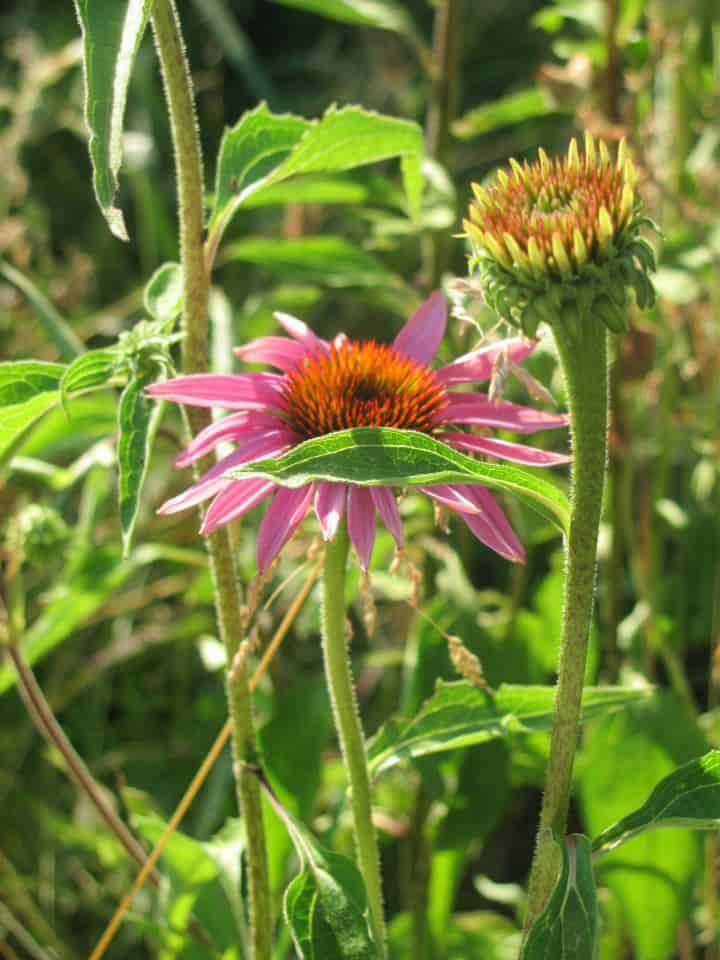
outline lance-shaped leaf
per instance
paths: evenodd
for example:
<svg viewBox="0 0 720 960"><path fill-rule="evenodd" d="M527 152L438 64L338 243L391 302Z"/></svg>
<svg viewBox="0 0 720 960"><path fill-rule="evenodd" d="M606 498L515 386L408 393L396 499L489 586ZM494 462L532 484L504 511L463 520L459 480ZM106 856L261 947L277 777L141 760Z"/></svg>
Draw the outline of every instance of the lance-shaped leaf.
<svg viewBox="0 0 720 960"><path fill-rule="evenodd" d="M602 853L606 853L623 843L642 833L661 827L682 827L699 830L720 830L720 750L714 750L678 768L660 781L642 806L602 832L593 841L593 850Z"/></svg>
<svg viewBox="0 0 720 960"><path fill-rule="evenodd" d="M64 398L67 394L95 389L106 385L114 375L118 369L120 358L116 350L94 350L86 353L76 359L66 370L60 383L61 392Z"/></svg>
<svg viewBox="0 0 720 960"><path fill-rule="evenodd" d="M104 0L74 0L82 32L85 87L85 115L90 136L89 146L93 169L93 182L98 203L113 234L124 241L128 239L122 211L114 205L122 156L122 127L129 82L136 55L149 17L152 0L130 0L108 3Z"/></svg>
<svg viewBox="0 0 720 960"><path fill-rule="evenodd" d="M371 772L376 775L401 761L479 744L516 733L534 733L551 729L556 688L549 686L518 685L502 684L493 695L464 681L446 683L440 681L433 696L424 703L416 716L404 722L391 721L382 727L368 745L368 759ZM582 720L624 708L628 704L647 697L652 694L652 688L586 687L583 694Z"/></svg>
<svg viewBox="0 0 720 960"><path fill-rule="evenodd" d="M155 371L148 375L137 377L129 382L121 396L118 413L118 481L119 509L123 546L123 557L127 557L130 547L153 440L163 413L164 404L155 402L145 393L147 386L157 377Z"/></svg>
<svg viewBox="0 0 720 960"><path fill-rule="evenodd" d="M592 850L590 840L583 835L575 834L565 838L562 847L562 869L560 877L546 909L533 925L522 950L520 960L593 960L597 950L597 907L595 883L592 867Z"/></svg>
<svg viewBox="0 0 720 960"><path fill-rule="evenodd" d="M403 178L410 211L414 214L419 210L423 180L421 170L423 151L422 129L413 122L369 112L359 107L330 108L320 120L310 121L298 116L272 114L264 103L245 114L234 127L226 131L221 144L217 167L214 205L208 229L208 248L213 257L225 229L235 213L247 198L270 186L303 174L340 172L394 157L401 157Z"/></svg>
<svg viewBox="0 0 720 960"><path fill-rule="evenodd" d="M302 960L379 960L380 955L376 945L371 938L365 915L367 908L366 894L362 878L354 863L343 856L321 848L310 834L282 805L271 789L260 771L256 771L261 784L271 804L288 831L302 865L301 873L291 882L285 893L284 906L285 915L297 951Z"/></svg>
<svg viewBox="0 0 720 960"><path fill-rule="evenodd" d="M183 286L181 266L177 263L169 262L164 264L155 271L146 285L144 292L144 307L148 314L158 321L167 322L170 327L181 313L183 301Z"/></svg>
<svg viewBox="0 0 720 960"><path fill-rule="evenodd" d="M391 2L391 0L274 0L282 5L305 10L335 20L358 26L366 26L396 32L407 36L414 40L417 36L417 29L408 13L400 3Z"/></svg>
<svg viewBox="0 0 720 960"><path fill-rule="evenodd" d="M228 476L239 479L249 475L266 477L283 486L298 487L317 480L326 480L364 485L410 486L455 483L478 483L492 489L515 495L565 532L569 521L569 506L566 496L550 481L526 470L510 466L480 462L455 450L431 436L415 431L378 427L362 427L337 432L302 442L280 458L259 460L228 472Z"/></svg>

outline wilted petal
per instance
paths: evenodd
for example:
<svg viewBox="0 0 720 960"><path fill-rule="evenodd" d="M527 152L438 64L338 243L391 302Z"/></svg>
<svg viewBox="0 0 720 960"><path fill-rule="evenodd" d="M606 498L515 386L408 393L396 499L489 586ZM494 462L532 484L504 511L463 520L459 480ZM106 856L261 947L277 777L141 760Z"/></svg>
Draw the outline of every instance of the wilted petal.
<svg viewBox="0 0 720 960"><path fill-rule="evenodd" d="M256 411L242 411L222 418L212 423L198 433L188 446L176 459L175 464L179 467L184 467L203 457L223 441L235 441L247 436L262 432L286 430L289 444L296 438L283 421L272 415Z"/></svg>
<svg viewBox="0 0 720 960"><path fill-rule="evenodd" d="M460 357L437 370L437 376L446 385L474 381L482 381L487 380L491 377L496 360L503 352L507 350L509 360L514 363L520 363L536 348L537 341L516 337L492 343Z"/></svg>
<svg viewBox="0 0 720 960"><path fill-rule="evenodd" d="M234 352L239 359L252 363L268 363L286 372L293 369L306 357L310 355L310 351L302 344L284 337L266 336L255 340L235 349Z"/></svg>
<svg viewBox="0 0 720 960"><path fill-rule="evenodd" d="M494 497L485 487L468 485L464 488L468 495L475 500L481 512L477 514L462 514L462 519L479 540L505 558L513 562L523 562L525 558L524 548Z"/></svg>
<svg viewBox="0 0 720 960"><path fill-rule="evenodd" d="M302 521L312 497L314 485L310 484L298 489L281 488L275 495L266 512L259 529L256 547L259 572L264 572L283 547L292 536Z"/></svg>
<svg viewBox="0 0 720 960"><path fill-rule="evenodd" d="M319 350L327 352L329 347L326 341L318 337L304 322L293 316L277 310L273 315L290 336L305 346L308 351L315 353Z"/></svg>
<svg viewBox="0 0 720 960"><path fill-rule="evenodd" d="M347 508L347 519L349 536L355 548L362 570L367 571L369 565L375 538L375 505L369 490L363 487L350 485L348 489Z"/></svg>
<svg viewBox="0 0 720 960"><path fill-rule="evenodd" d="M468 496L466 492L467 486L437 485L417 486L417 489L423 492L438 502L458 512L465 513L479 513L479 508L475 501Z"/></svg>
<svg viewBox="0 0 720 960"><path fill-rule="evenodd" d="M284 394L285 377L277 374L257 372L238 375L208 374L196 374L158 382L149 386L146 392L153 397L160 397L193 406L235 409L259 409L276 408L283 409L286 405Z"/></svg>
<svg viewBox="0 0 720 960"><path fill-rule="evenodd" d="M442 412L442 422L447 424L460 423L480 425L500 429L505 429L520 433L527 433L566 426L569 422L567 415L550 413L519 405L506 401L492 401L484 394L448 392L448 404Z"/></svg>
<svg viewBox="0 0 720 960"><path fill-rule="evenodd" d="M243 481L231 481L214 499L207 512L200 530L200 534L206 534L231 521L243 515L267 497L276 486L273 482L257 478Z"/></svg>
<svg viewBox="0 0 720 960"><path fill-rule="evenodd" d="M513 462L533 466L553 466L568 463L572 458L567 455L535 448L513 442L461 433L446 432L437 437L457 449L480 453L504 459Z"/></svg>
<svg viewBox="0 0 720 960"><path fill-rule="evenodd" d="M401 519L396 499L391 489L387 487L370 487L370 493L373 501L386 527L390 531L396 542L398 548L402 548L404 541L404 537Z"/></svg>
<svg viewBox="0 0 720 960"><path fill-rule="evenodd" d="M210 498L232 481L222 475L232 467L261 458L276 456L288 447L286 431L276 431L250 440L241 447L219 461L196 483L180 494L162 504L158 510L159 514L172 514L186 509Z"/></svg>
<svg viewBox="0 0 720 960"><path fill-rule="evenodd" d="M333 539L337 530L345 509L346 495L346 485L341 483L323 482L318 484L314 506L315 512L321 528L323 539L327 542Z"/></svg>
<svg viewBox="0 0 720 960"><path fill-rule="evenodd" d="M447 319L447 309L443 293L438 290L433 293L418 309L412 317L403 327L395 339L393 348L419 363L429 364L434 358L445 331Z"/></svg>

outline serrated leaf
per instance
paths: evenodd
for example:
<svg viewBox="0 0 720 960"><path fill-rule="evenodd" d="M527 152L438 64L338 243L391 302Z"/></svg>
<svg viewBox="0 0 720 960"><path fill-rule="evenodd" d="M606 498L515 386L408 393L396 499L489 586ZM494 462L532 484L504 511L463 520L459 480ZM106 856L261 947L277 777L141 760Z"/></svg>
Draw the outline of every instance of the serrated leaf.
<svg viewBox="0 0 720 960"><path fill-rule="evenodd" d="M565 532L569 521L569 506L566 496L548 480L516 467L480 462L459 452L430 436L416 431L377 427L365 427L341 431L308 440L294 447L281 458L259 460L228 472L227 476L238 479L251 475L266 477L283 486L299 487L317 480L327 480L364 485L410 486L455 483L480 483L489 488L513 494Z"/></svg>
<svg viewBox="0 0 720 960"><path fill-rule="evenodd" d="M678 768L660 781L642 806L600 833L593 841L593 850L602 853L606 853L642 833L662 827L682 827L698 830L720 830L720 750L714 750Z"/></svg>
<svg viewBox="0 0 720 960"><path fill-rule="evenodd" d="M593 960L597 951L597 904L595 883L592 866L592 847L589 839L579 833L564 838L562 846L562 870L555 889L545 910L532 927L522 950L520 960Z"/></svg>
<svg viewBox="0 0 720 960"><path fill-rule="evenodd" d="M478 744L517 733L533 733L550 729L554 712L555 687L547 686L501 684L493 695L464 681L447 683L439 682L433 696L424 703L415 717L406 721L391 721L383 726L368 744L368 760L371 773L376 775L401 761ZM621 709L652 694L652 688L586 687L583 694L582 720Z"/></svg>
<svg viewBox="0 0 720 960"><path fill-rule="evenodd" d="M458 139L467 140L480 136L497 128L516 124L535 117L544 116L558 111L549 101L546 94L538 87L534 87L515 92L488 103L482 104L455 121L452 127L452 132Z"/></svg>
<svg viewBox="0 0 720 960"><path fill-rule="evenodd" d="M90 136L89 147L93 168L93 183L98 203L113 234L124 241L128 239L122 211L114 205L122 156L122 127L129 82L136 55L149 17L152 0L130 0L108 4L105 0L74 0L82 32L85 88L85 116Z"/></svg>
<svg viewBox="0 0 720 960"><path fill-rule="evenodd" d="M111 379L117 370L119 358L117 351L109 350L95 350L84 354L76 359L66 370L60 383L60 388L63 395L89 390L103 386Z"/></svg>
<svg viewBox="0 0 720 960"><path fill-rule="evenodd" d="M411 18L401 5L387 0L273 0L275 2L285 6L301 9L338 21L360 26L367 26L400 33L414 38L418 33Z"/></svg>
<svg viewBox="0 0 720 960"><path fill-rule="evenodd" d="M183 302L183 288L182 273L180 264L169 262L164 264L155 271L146 285L144 292L144 308L156 321L167 322L173 321L181 314Z"/></svg>
<svg viewBox="0 0 720 960"><path fill-rule="evenodd" d="M355 106L329 109L320 120L313 121L287 114L273 115L264 103L245 114L234 127L226 131L221 144L216 175L215 200L208 230L208 244L212 254L216 250L223 232L237 210L248 197L292 177L306 174L340 172L394 157L409 158L403 165L403 174L410 211L414 215L418 212L422 179L420 165L423 154L423 136L421 128L415 123L374 113Z"/></svg>
<svg viewBox="0 0 720 960"><path fill-rule="evenodd" d="M400 279L385 267L377 258L340 237L330 236L317 236L286 240L247 239L229 245L224 251L224 261L238 260L257 264L277 272L286 280L314 283L337 288L356 286L402 285Z"/></svg>
<svg viewBox="0 0 720 960"><path fill-rule="evenodd" d="M156 403L145 392L147 386L155 380L155 372L131 380L122 392L118 412L118 486L119 508L124 558L128 555L138 511L150 453L155 434L163 413L163 404Z"/></svg>

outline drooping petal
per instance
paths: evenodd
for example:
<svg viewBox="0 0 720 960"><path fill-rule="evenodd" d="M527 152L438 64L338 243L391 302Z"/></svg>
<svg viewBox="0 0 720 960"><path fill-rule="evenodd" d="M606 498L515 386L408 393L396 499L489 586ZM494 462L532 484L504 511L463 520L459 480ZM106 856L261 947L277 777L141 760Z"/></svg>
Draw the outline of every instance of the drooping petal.
<svg viewBox="0 0 720 960"><path fill-rule="evenodd" d="M267 568L294 533L303 520L314 491L314 484L296 489L281 488L275 495L266 512L259 529L256 546L258 567L261 574Z"/></svg>
<svg viewBox="0 0 720 960"><path fill-rule="evenodd" d="M234 350L235 355L242 360L253 363L267 363L287 372L295 367L307 356L312 354L303 344L284 337L268 336L252 341Z"/></svg>
<svg viewBox="0 0 720 960"><path fill-rule="evenodd" d="M468 485L423 485L416 488L438 502L458 512L465 513L479 513L480 509L474 500L467 495L466 491Z"/></svg>
<svg viewBox="0 0 720 960"><path fill-rule="evenodd" d="M341 483L321 482L317 487L314 504L315 512L321 528L323 539L327 542L333 539L341 521L345 509L347 485Z"/></svg>
<svg viewBox="0 0 720 960"><path fill-rule="evenodd" d="M198 433L185 450L175 459L176 467L184 467L203 457L223 441L236 441L244 437L274 430L287 430L290 443L295 438L284 422L273 415L257 411L242 411L222 418L212 423Z"/></svg>
<svg viewBox="0 0 720 960"><path fill-rule="evenodd" d="M533 466L553 466L568 463L572 458L568 455L544 450L508 441L455 432L445 432L437 437L457 449L486 454L513 462Z"/></svg>
<svg viewBox="0 0 720 960"><path fill-rule="evenodd" d="M286 405L284 394L285 379L282 375L260 372L255 372L238 375L208 374L196 374L158 382L147 387L147 393L154 397L160 397L193 406L235 409L283 409Z"/></svg>
<svg viewBox="0 0 720 960"><path fill-rule="evenodd" d="M490 491L480 486L469 485L464 488L468 496L474 499L481 511L476 514L462 513L462 519L479 540L505 558L513 562L524 562L525 558L524 548L511 526L507 518Z"/></svg>
<svg viewBox="0 0 720 960"><path fill-rule="evenodd" d="M514 363L520 363L536 348L537 341L516 337L495 342L464 355L437 370L437 376L446 385L474 381L482 381L487 380L491 377L496 359L506 350L509 358Z"/></svg>
<svg viewBox="0 0 720 960"><path fill-rule="evenodd" d="M243 515L264 500L276 486L273 482L257 478L253 478L245 481L231 481L214 499L207 512L200 530L200 534L207 534L221 526Z"/></svg>
<svg viewBox="0 0 720 960"><path fill-rule="evenodd" d="M441 413L442 422L448 424L458 423L473 424L508 430L519 433L531 433L539 430L557 428L567 426L569 422L567 415L546 412L504 401L491 401L486 394L462 393L448 391L448 404Z"/></svg>
<svg viewBox="0 0 720 960"><path fill-rule="evenodd" d="M286 431L275 431L252 439L211 467L199 481L180 494L162 504L157 512L164 515L179 512L206 500L213 496L231 482L223 474L229 469L240 464L264 457L271 457L280 453L288 446Z"/></svg>
<svg viewBox="0 0 720 960"><path fill-rule="evenodd" d="M357 554L362 570L367 571L369 565L375 538L375 505L369 490L363 487L350 485L348 489L347 508L347 519L349 536Z"/></svg>
<svg viewBox="0 0 720 960"><path fill-rule="evenodd" d="M443 292L438 290L433 293L418 309L409 321L405 324L396 337L393 345L395 349L419 363L429 364L434 358L445 331L447 319L447 310Z"/></svg>
<svg viewBox="0 0 720 960"><path fill-rule="evenodd" d="M370 487L370 493L375 506L381 517L386 527L391 533L397 545L401 549L404 543L404 536L400 514L395 496L389 487Z"/></svg>
<svg viewBox="0 0 720 960"><path fill-rule="evenodd" d="M319 337L302 321L289 314L280 311L276 311L273 315L289 335L305 346L308 351L316 354L320 349L324 352L328 352L329 346L327 342Z"/></svg>

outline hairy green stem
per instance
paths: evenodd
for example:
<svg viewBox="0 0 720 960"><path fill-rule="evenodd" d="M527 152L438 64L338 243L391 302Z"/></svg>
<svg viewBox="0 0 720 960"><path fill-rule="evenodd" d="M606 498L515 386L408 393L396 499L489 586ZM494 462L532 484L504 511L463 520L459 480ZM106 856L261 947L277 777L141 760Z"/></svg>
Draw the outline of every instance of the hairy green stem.
<svg viewBox="0 0 720 960"><path fill-rule="evenodd" d="M194 110L192 85L174 0L155 0L152 20L166 93L176 162L180 232L180 255L183 279L183 322L185 335L182 346L182 366L185 373L206 372L208 365L208 302L210 279L203 253L203 180L201 151ZM272 915L265 834L259 783L243 766L255 749L255 741L248 673L244 659L235 660L244 631L240 616L240 593L228 530L222 529L210 535L207 540L219 628L227 653L228 665L228 705L233 724L233 752L238 798L246 826L249 905L253 960L269 960L272 952ZM191 408L188 417L192 431L196 432L209 423L209 411ZM198 465L198 471L205 471L212 463L207 460Z"/></svg>
<svg viewBox="0 0 720 960"><path fill-rule="evenodd" d="M564 835L571 791L573 766L578 737L581 703L595 590L597 543L607 458L608 384L606 327L598 320L590 319L584 322L558 320L552 325L565 378L570 416L573 457L571 488L571 517L566 546L566 569L558 680L545 792L530 883L527 930L544 908L556 881L559 859L554 837Z"/></svg>
<svg viewBox="0 0 720 960"><path fill-rule="evenodd" d="M348 537L344 523L332 541L326 545L324 567L322 615L322 627L325 668L337 732L349 780L358 860L367 892L371 924L381 955L385 957L386 941L378 844L372 819L370 782L364 738L353 684L346 631L345 580L348 549Z"/></svg>

